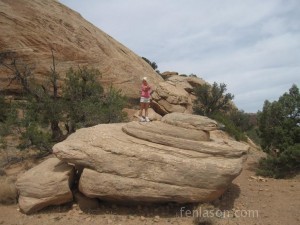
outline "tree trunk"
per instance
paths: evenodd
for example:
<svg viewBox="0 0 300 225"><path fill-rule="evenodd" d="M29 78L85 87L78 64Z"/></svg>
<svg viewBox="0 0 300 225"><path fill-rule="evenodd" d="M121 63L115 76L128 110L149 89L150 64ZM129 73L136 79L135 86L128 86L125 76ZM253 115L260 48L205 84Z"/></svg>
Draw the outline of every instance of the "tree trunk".
<svg viewBox="0 0 300 225"><path fill-rule="evenodd" d="M62 141L64 137L63 138L63 134L59 126L58 125L58 121L51 121L52 138L52 140L57 141Z"/></svg>

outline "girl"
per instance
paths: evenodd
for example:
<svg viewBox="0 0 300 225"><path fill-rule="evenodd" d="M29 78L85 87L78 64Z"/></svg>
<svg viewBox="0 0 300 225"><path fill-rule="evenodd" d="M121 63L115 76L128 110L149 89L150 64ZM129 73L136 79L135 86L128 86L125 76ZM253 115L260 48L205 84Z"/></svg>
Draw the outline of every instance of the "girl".
<svg viewBox="0 0 300 225"><path fill-rule="evenodd" d="M150 104L150 100L151 88L148 83L147 81L147 77L144 77L142 81L141 91L140 106L140 110L139 115L141 123L142 122L148 122L150 121L148 117L148 108ZM142 116L143 112L143 108L145 111L145 118Z"/></svg>

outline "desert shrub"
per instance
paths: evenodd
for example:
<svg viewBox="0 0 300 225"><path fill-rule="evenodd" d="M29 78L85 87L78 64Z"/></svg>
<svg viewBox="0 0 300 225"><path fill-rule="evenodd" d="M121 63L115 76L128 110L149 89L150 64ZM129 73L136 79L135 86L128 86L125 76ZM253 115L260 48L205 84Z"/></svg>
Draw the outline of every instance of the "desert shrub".
<svg viewBox="0 0 300 225"><path fill-rule="evenodd" d="M12 133L15 129L17 122L17 108L16 104L4 102L4 98L2 98L3 100L2 104L0 99L0 107L3 114L2 115L2 119L0 122L0 147L5 149L6 145L4 137ZM1 96L0 98L1 100Z"/></svg>
<svg viewBox="0 0 300 225"><path fill-rule="evenodd" d="M241 130L245 132L246 131L250 130L254 127L257 126L256 115L254 114L246 113L242 110L231 110L230 115L229 113L230 118L237 127Z"/></svg>
<svg viewBox="0 0 300 225"><path fill-rule="evenodd" d="M197 79L197 75L192 73L188 76L191 77L196 77Z"/></svg>
<svg viewBox="0 0 300 225"><path fill-rule="evenodd" d="M18 131L21 137L21 141L20 148L23 149L33 145L43 151L51 151L51 146L55 143L64 139L78 128L90 126L102 123L122 122L126 116L122 110L127 101L120 91L110 87L107 92L98 81L101 75L99 71L95 69L84 67L77 70L69 69L66 75L65 85L60 87L62 81L55 68L54 53L52 49L52 58L53 63L48 73L48 80L42 83L37 81L34 76L34 67L23 62L16 53L12 52L6 53L0 53L0 66L4 66L11 73L9 86L13 81L19 83L23 89L20 104L8 107L3 97L0 96L0 143L1 147L5 146L5 142L2 137L7 134L11 125L13 126L15 131ZM62 131L64 124L67 134ZM60 95L57 90L63 90Z"/></svg>
<svg viewBox="0 0 300 225"><path fill-rule="evenodd" d="M252 129L246 131L246 135L257 145L259 146L261 145L261 141L259 135L258 128L256 127L255 127L251 128Z"/></svg>
<svg viewBox="0 0 300 225"><path fill-rule="evenodd" d="M48 129L43 130L37 123L31 123L21 135L21 142L19 146L20 149L25 149L31 146L34 146L42 152L51 152L52 146L53 144L51 138L51 134Z"/></svg>
<svg viewBox="0 0 300 225"><path fill-rule="evenodd" d="M103 87L96 79L101 76L100 72L97 70L85 67L76 71L71 68L68 72L63 93L64 93L63 98L64 97L69 130L71 132L80 127L85 127L95 125L101 123L121 122L126 116L122 111L126 103L126 99L121 93L121 92L111 87L106 93Z"/></svg>
<svg viewBox="0 0 300 225"><path fill-rule="evenodd" d="M122 111L126 103L126 97L122 95L121 91L116 89L111 86L109 90L104 96L102 106L103 110L104 118L103 117L105 123L115 123L124 121L127 117L126 113Z"/></svg>
<svg viewBox="0 0 300 225"><path fill-rule="evenodd" d="M229 118L233 123L238 130L242 132L243 132L243 136L247 135L248 137L258 145L260 145L260 139L258 134L257 119L257 115L253 113L246 113L242 110L231 110L228 114Z"/></svg>
<svg viewBox="0 0 300 225"><path fill-rule="evenodd" d="M193 210L193 218L194 216L193 223L195 225L211 225L216 224L217 220L216 219L216 213L215 213L217 209L212 205L208 203L203 203L201 204L200 204L196 207ZM202 213L205 212L207 213Z"/></svg>
<svg viewBox="0 0 300 225"><path fill-rule="evenodd" d="M157 64L154 62L152 62L148 59L144 57L141 58L145 61L155 70L158 68Z"/></svg>
<svg viewBox="0 0 300 225"><path fill-rule="evenodd" d="M207 84L195 87L194 90L196 96L196 100L194 102L193 108L195 113L201 115L210 117L210 116L215 114L217 113L224 112L228 111L231 107L231 102L230 102L234 97L235 96L229 93L225 93L227 89L226 84L222 83L218 85L215 81L212 86Z"/></svg>
<svg viewBox="0 0 300 225"><path fill-rule="evenodd" d="M300 153L300 94L297 86L293 84L288 93L283 94L278 100L273 102L265 101L263 111L258 113L259 131L263 150L268 154L267 158L261 160L258 172L260 174L280 178L291 173L299 172L300 158L299 151Z"/></svg>
<svg viewBox="0 0 300 225"><path fill-rule="evenodd" d="M229 135L233 137L238 141L246 141L247 139L243 131L237 127L234 123L230 118L230 116L220 113L218 113L213 115L210 117L214 119L218 122L224 125L224 131L226 131Z"/></svg>
<svg viewBox="0 0 300 225"><path fill-rule="evenodd" d="M5 101L4 96L0 95L0 123L5 121L7 116L7 103Z"/></svg>
<svg viewBox="0 0 300 225"><path fill-rule="evenodd" d="M262 158L259 163L259 167L257 171L257 174L263 176L278 178L283 178L289 175L297 174L300 170L300 144L295 144L297 145L290 146L283 152L277 156L275 152L274 154L276 155L271 155L269 154L266 158Z"/></svg>

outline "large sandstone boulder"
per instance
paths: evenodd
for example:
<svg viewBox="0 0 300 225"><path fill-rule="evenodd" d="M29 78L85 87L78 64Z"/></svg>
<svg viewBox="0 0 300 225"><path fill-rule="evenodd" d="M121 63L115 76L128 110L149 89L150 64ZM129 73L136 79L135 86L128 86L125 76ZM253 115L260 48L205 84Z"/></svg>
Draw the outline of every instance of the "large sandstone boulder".
<svg viewBox="0 0 300 225"><path fill-rule="evenodd" d="M148 111L148 119L149 117L150 121L154 121L161 120L162 116L154 111L152 108L149 108ZM135 116L135 121L139 121L140 119L140 115L139 117L140 110L136 110L138 111L135 111L134 118ZM144 116L144 112L143 110L143 114Z"/></svg>
<svg viewBox="0 0 300 225"><path fill-rule="evenodd" d="M74 171L73 167L62 161L56 158L51 158L34 167L23 174L19 177L16 183L16 187L19 193L19 206L22 211L27 214L32 213L50 205L59 205L73 200L73 196L70 187L73 182Z"/></svg>
<svg viewBox="0 0 300 225"><path fill-rule="evenodd" d="M167 76L165 81L160 82L152 95L152 101L151 105L156 112L162 115L166 115L166 114L174 112L185 113L193 113L193 102L196 98L193 91L195 87L201 86L206 83L203 79L196 77L188 77L180 76L177 74L172 73L172 76ZM169 75L169 72L165 73Z"/></svg>
<svg viewBox="0 0 300 225"><path fill-rule="evenodd" d="M56 63L56 69L60 74L63 81L66 71L71 67L76 68L85 65L99 69L103 76L98 78L106 88L112 84L116 87L122 89L123 93L130 97L137 98L139 95L139 90L142 77L147 76L153 86L157 86L158 83L163 80L152 68L152 67L139 56L107 34L102 31L95 26L84 19L81 15L65 6L58 1L52 0L32 0L28 1L16 0L11 1L0 1L0 34L1 52L12 51L18 53L18 58L33 67L35 76L40 82L44 82L47 78L52 62L51 49L53 49ZM0 66L0 90L6 90L13 93L20 92L20 85L15 81L9 86L9 76L11 72Z"/></svg>
<svg viewBox="0 0 300 225"><path fill-rule="evenodd" d="M132 122L125 124L103 124L78 130L64 141L55 145L52 150L56 156L64 161L85 167L79 182L79 189L85 196L110 200L129 201L164 202L168 201L189 202L210 201L219 197L226 189L235 177L239 175L242 169L242 165L248 150L248 146L231 140L222 143L210 140L210 133L218 128L216 122L205 117L176 113L172 113L162 118L162 120L148 123Z"/></svg>

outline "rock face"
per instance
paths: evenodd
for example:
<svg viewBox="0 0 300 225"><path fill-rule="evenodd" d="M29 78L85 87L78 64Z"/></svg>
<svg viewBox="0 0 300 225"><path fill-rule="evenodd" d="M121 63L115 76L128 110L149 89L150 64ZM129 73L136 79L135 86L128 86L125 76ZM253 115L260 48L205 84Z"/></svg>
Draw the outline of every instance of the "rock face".
<svg viewBox="0 0 300 225"><path fill-rule="evenodd" d="M161 115L165 115L172 112L191 113L193 112L192 105L193 107L193 102L196 98L193 92L193 88L206 83L205 81L200 78L194 77L185 77L177 75L172 73L172 76L168 76L165 81L160 82L156 88L155 92L151 95L153 100L151 104L155 111Z"/></svg>
<svg viewBox="0 0 300 225"><path fill-rule="evenodd" d="M19 193L19 206L22 211L27 214L32 213L50 205L59 205L73 200L73 196L70 187L73 181L74 170L73 167L62 161L56 158L50 158L43 162L37 166L29 170L23 174L18 179L16 183L16 187Z"/></svg>
<svg viewBox="0 0 300 225"><path fill-rule="evenodd" d="M48 0L42 1L36 0L28 1L16 0L12 1L2 0L0 2L0 42L1 52L13 52L17 53L17 59L34 68L32 72L35 74L35 78L40 82L45 84L48 79L50 68L52 65L52 49L54 54L56 63L56 70L60 73L59 90L62 87L66 72L70 67L87 66L99 69L102 75L98 79L107 89L111 84L120 90L130 98L138 98L141 84L142 77L147 76L150 84L155 91L153 95L152 107L158 114L163 115L173 112L182 112L189 113L193 112L192 103L195 98L193 91L194 87L206 83L202 79L194 77L187 77L179 76L177 72L166 72L162 73L162 77L153 70L151 66L140 57L110 36L99 29L87 21L77 13L55 0ZM12 72L0 66L0 92L5 91L5 93L19 93L21 89L20 84L16 80L11 83L9 78Z"/></svg>
<svg viewBox="0 0 300 225"><path fill-rule="evenodd" d="M229 140L223 142L210 140L210 132L217 130L216 122L205 117L176 113L172 113L162 118L162 121L158 121L147 123L132 122L125 124L104 124L78 130L64 141L55 145L53 149L54 154L61 160L85 167L79 182L79 190L88 197L121 201L165 202L169 201L186 202L210 201L215 199L223 193L235 177L239 175L242 169L242 164L248 150L248 146Z"/></svg>
<svg viewBox="0 0 300 225"><path fill-rule="evenodd" d="M55 0L34 0L28 1L16 0L12 1L6 0L0 0L0 40L1 52L12 51L17 53L19 58L25 63L35 67L34 72L37 79L42 82L45 81L52 65L51 49L53 49L55 58L57 64L56 69L60 74L61 78L64 79L66 71L71 67L76 68L85 65L99 69L103 76L98 78L104 86L109 87L111 83L116 87L122 89L123 93L130 97L138 97L142 77L147 76L151 84L155 86L163 80L142 58L96 27L87 21L79 14ZM0 90L6 90L14 93L20 91L20 86L14 82L8 87L9 82L8 75L11 73L0 66Z"/></svg>
<svg viewBox="0 0 300 225"><path fill-rule="evenodd" d="M166 79L173 76L177 76L178 74L178 72L174 72L166 71L162 73L161 76L165 79Z"/></svg>

